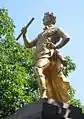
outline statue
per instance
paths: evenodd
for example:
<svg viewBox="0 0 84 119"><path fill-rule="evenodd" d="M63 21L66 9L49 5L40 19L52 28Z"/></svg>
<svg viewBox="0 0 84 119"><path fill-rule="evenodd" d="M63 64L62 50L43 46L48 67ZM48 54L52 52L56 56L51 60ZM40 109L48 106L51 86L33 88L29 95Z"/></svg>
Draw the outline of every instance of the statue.
<svg viewBox="0 0 84 119"><path fill-rule="evenodd" d="M41 98L51 98L57 101L61 102L65 102L65 103L69 101L69 96L68 91L70 87L68 80L66 79L61 71L62 68L67 65L67 63L65 59L60 53L57 49L59 49L63 47L63 46L67 44L70 39L70 37L60 28L55 27L56 19L56 18L53 13L49 13L49 12L44 14L43 22L44 26L45 26L43 30L35 39L30 41L26 38L26 33L27 31L24 26L23 30L22 28L23 34L24 43L27 48L31 48L35 46L36 46L36 57L35 70L40 90Z"/></svg>

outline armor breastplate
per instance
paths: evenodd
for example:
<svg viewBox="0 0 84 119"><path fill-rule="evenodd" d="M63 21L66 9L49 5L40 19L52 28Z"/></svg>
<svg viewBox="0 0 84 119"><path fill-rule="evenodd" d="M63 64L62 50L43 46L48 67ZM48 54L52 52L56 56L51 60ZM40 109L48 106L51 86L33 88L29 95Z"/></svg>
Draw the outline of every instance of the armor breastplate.
<svg viewBox="0 0 84 119"><path fill-rule="evenodd" d="M46 29L45 34L49 40L51 42L55 44L59 42L60 40L60 36L59 36L56 28L52 28L47 30Z"/></svg>

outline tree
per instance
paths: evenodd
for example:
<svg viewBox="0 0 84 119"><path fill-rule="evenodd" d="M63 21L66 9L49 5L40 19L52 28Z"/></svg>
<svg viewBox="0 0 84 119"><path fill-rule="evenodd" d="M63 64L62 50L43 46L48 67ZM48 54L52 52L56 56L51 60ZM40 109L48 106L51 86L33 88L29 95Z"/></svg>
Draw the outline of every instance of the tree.
<svg viewBox="0 0 84 119"><path fill-rule="evenodd" d="M64 57L66 58L67 62L67 64L68 64L66 68L63 69L63 74L66 76L64 77L68 77L71 72L74 71L75 71L76 67L75 62L74 64L69 56ZM70 99L71 103L70 101L71 105L79 107L82 107L81 102L78 98L77 100L75 96L75 91L72 87L72 85L69 91Z"/></svg>
<svg viewBox="0 0 84 119"><path fill-rule="evenodd" d="M38 99L39 99L39 92L38 85L35 79L36 77L34 71L34 54L35 54L33 49L29 49L23 48L25 47L18 43L16 43L14 35L14 30L15 26L13 20L8 16L8 12L7 9L0 9L0 118L2 118L3 119L4 117L13 113L19 108L25 105ZM66 57L68 64L66 69L63 69L63 72L65 76L68 76L71 71L74 71L76 66L75 65L70 58L71 57ZM79 103L76 103L80 100L75 100L75 102L73 102L74 98L74 91L72 87L70 93L70 94L72 101L74 104L79 106Z"/></svg>
<svg viewBox="0 0 84 119"><path fill-rule="evenodd" d="M0 9L0 116L3 117L4 117L11 114L12 113L16 112L14 111L16 110L23 105L24 105L31 102L35 99L36 93L37 90L38 92L37 85L37 84L35 80L35 76L33 72L34 72L33 67L34 64L32 60L33 58L33 53L34 53L32 49L30 50L25 49L23 46L15 42L14 34L14 30L15 26L12 19L8 16L8 11L5 9ZM37 89L36 91L34 90Z"/></svg>

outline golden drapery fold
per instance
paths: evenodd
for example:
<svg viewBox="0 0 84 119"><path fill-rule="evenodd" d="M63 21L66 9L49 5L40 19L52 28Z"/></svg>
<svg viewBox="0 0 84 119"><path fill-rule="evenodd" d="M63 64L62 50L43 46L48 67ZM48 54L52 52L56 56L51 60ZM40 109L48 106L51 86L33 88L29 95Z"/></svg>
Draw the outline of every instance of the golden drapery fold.
<svg viewBox="0 0 84 119"><path fill-rule="evenodd" d="M70 87L69 83L65 76L64 76L62 72L59 73L56 65L56 62L52 61L50 62L49 62L45 68L44 67L43 72L45 76L47 91L47 97L50 98L54 99L55 100L61 102L65 102L65 103L69 101L70 98L69 97L68 91Z"/></svg>

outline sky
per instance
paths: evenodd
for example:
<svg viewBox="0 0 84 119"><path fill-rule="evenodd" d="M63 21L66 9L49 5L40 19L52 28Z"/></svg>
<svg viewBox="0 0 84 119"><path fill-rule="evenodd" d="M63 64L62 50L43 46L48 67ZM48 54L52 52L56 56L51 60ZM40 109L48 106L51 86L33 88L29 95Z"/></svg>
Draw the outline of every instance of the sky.
<svg viewBox="0 0 84 119"><path fill-rule="evenodd" d="M30 40L32 40L42 31L43 27L42 21L44 13L47 12L52 12L56 15L57 21L56 25L57 27L61 27L64 31L68 33L71 39L69 43L61 49L60 50L61 53L65 56L70 56L72 60L76 65L76 71L72 72L69 76L68 78L72 86L76 91L76 98L81 100L82 103L84 103L84 93L83 95L84 87L84 78L83 80L84 74L83 76L84 70L83 68L84 64L83 65L84 57L83 49L84 45L84 9L83 11L84 4L84 0L46 0L8 0L0 0L0 8L4 8L3 7L8 9L9 16L12 18L16 27L15 30L15 37L17 37L20 32L21 28L26 25L31 18L34 17L35 19L28 29L27 35ZM23 44L23 40L21 37L18 42L19 42L22 44Z"/></svg>

